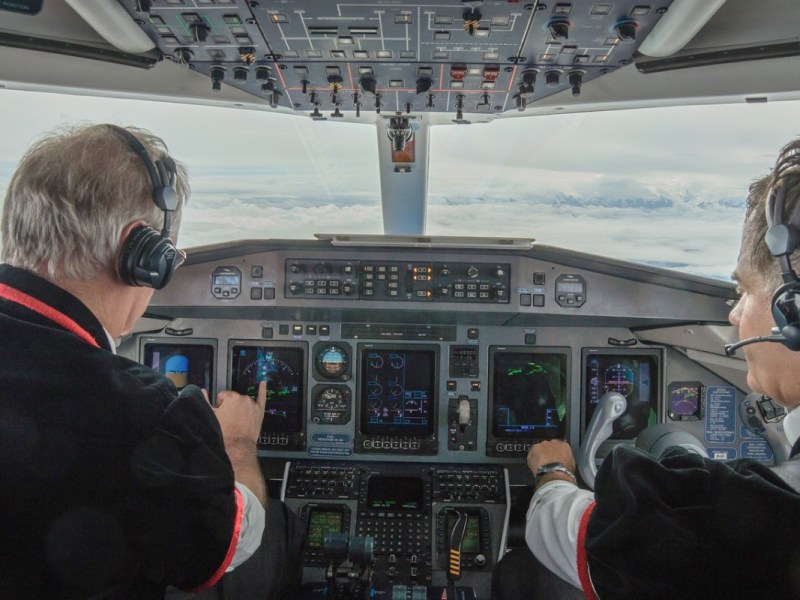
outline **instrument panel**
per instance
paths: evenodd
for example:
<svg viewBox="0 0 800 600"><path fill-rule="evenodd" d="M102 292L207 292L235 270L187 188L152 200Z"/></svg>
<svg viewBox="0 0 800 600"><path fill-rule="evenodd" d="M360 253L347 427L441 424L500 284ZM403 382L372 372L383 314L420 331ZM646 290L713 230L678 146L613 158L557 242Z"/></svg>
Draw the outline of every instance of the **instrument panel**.
<svg viewBox="0 0 800 600"><path fill-rule="evenodd" d="M514 537L514 513L523 515L533 481L524 460L530 446L540 440L566 439L576 452L599 399L610 390L624 395L628 406L598 454L600 458L616 444L633 444L644 427L670 422L701 439L711 458L749 457L771 462L770 445L744 428L735 408L744 391L744 374L735 372L738 361L721 356L723 342L710 334L725 322L732 290L727 284L545 247L512 248L360 247L336 246L327 241L277 241L225 245L192 252L170 286L155 293L142 331L121 345L119 351L167 375L179 388L192 383L216 392L228 388L254 397L259 381L267 381L267 402L259 449L263 471L307 526L306 580L324 580L323 538L329 532L376 539L376 586L436 586L444 583L443 544L456 519L466 519L462 558L463 581L487 597L492 566ZM505 293L480 297L483 285Z"/></svg>

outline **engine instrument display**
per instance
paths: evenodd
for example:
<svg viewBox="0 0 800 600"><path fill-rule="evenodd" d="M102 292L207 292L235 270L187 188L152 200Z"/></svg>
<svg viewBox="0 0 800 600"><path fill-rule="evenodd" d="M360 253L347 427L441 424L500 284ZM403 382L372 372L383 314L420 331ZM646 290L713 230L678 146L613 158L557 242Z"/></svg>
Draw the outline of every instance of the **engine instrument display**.
<svg viewBox="0 0 800 600"><path fill-rule="evenodd" d="M262 434L277 433L296 433L302 431L304 413L303 406L305 377L303 348L297 346L276 347L235 345L232 349L231 364L231 386L234 391L256 398L259 382L267 381L267 395Z"/></svg>
<svg viewBox="0 0 800 600"><path fill-rule="evenodd" d="M617 352L607 350L599 351L584 349L584 428L588 426L595 409L601 397L606 393L612 391L617 392L625 397L627 404L625 412L614 421L611 439L634 439L645 427L658 423L658 409L660 393L660 355L658 350L628 350Z"/></svg>
<svg viewBox="0 0 800 600"><path fill-rule="evenodd" d="M145 343L143 351L143 364L164 375L173 382L179 391L190 384L207 390L213 394L214 349L212 345L179 343L162 343Z"/></svg>
<svg viewBox="0 0 800 600"><path fill-rule="evenodd" d="M436 400L436 350L398 347L370 347L361 347L360 360L360 430L366 435L390 435L423 436L430 435L434 428L434 407Z"/></svg>
<svg viewBox="0 0 800 600"><path fill-rule="evenodd" d="M491 385L489 396L491 411L491 432L495 438L528 439L542 439L563 438L565 434L565 422L567 402L567 354L559 352L532 351L528 348L491 347L490 351Z"/></svg>

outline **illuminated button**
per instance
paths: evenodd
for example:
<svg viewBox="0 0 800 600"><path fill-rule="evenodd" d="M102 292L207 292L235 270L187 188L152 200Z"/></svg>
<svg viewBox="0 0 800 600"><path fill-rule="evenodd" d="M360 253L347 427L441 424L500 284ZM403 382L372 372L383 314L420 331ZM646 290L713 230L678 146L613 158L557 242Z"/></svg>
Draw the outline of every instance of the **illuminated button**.
<svg viewBox="0 0 800 600"><path fill-rule="evenodd" d="M330 335L330 326L328 325L320 325L319 329L319 333L321 336L325 336Z"/></svg>
<svg viewBox="0 0 800 600"><path fill-rule="evenodd" d="M470 339L478 339L479 337L479 329L477 328L469 328L467 331L467 338Z"/></svg>
<svg viewBox="0 0 800 600"><path fill-rule="evenodd" d="M317 329L316 325L309 325L307 326L306 327L306 334L309 335L316 335Z"/></svg>
<svg viewBox="0 0 800 600"><path fill-rule="evenodd" d="M333 288L329 289L329 294L332 295L338 295L340 294L340 290L337 288Z"/></svg>
<svg viewBox="0 0 800 600"><path fill-rule="evenodd" d="M296 324L292 326L292 334L295 335L302 335L303 331L303 326L299 324Z"/></svg>

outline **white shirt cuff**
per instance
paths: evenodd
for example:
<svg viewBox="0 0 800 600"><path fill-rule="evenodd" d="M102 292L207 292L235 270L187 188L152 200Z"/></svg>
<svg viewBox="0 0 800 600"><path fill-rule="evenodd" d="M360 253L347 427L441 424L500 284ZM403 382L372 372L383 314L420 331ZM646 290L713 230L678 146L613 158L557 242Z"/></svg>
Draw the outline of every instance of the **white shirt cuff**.
<svg viewBox="0 0 800 600"><path fill-rule="evenodd" d="M242 519L238 540L234 556L225 572L230 572L249 558L260 546L265 526L265 510L258 498L243 484L235 481L235 486L241 493L243 502Z"/></svg>

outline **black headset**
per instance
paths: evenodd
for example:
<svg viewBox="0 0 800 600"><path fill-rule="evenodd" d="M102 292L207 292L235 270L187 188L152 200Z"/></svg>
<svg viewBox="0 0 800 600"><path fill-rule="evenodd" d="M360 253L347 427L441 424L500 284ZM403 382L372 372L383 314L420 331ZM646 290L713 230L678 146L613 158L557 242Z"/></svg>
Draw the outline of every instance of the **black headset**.
<svg viewBox="0 0 800 600"><path fill-rule="evenodd" d="M177 178L175 162L166 155L163 160L152 161L143 144L131 133L125 129L114 125L108 125L143 161L152 183L152 197L154 204L164 212L164 223L161 233L149 226L141 225L133 229L122 245L118 268L121 279L129 285L162 289L171 279L177 266L179 252L169 237L171 218L178 205L178 197L174 187Z"/></svg>
<svg viewBox="0 0 800 600"><path fill-rule="evenodd" d="M780 341L792 351L800 351L800 279L791 266L790 256L797 248L800 241L800 201L796 202L788 220L783 220L786 190L784 182L781 178L771 189L765 206L768 229L765 236L765 242L771 253L779 261L783 283L775 292L772 299L772 314L777 326L773 333L779 333L786 339Z"/></svg>

